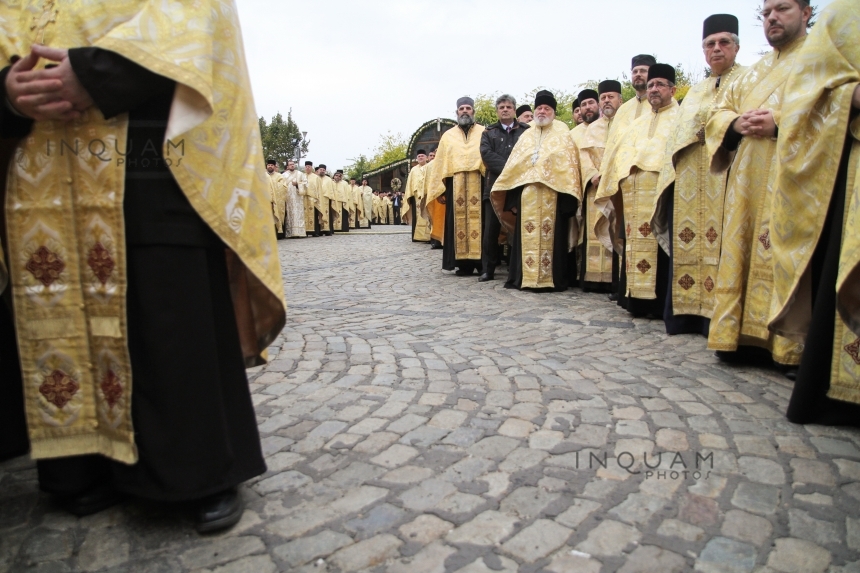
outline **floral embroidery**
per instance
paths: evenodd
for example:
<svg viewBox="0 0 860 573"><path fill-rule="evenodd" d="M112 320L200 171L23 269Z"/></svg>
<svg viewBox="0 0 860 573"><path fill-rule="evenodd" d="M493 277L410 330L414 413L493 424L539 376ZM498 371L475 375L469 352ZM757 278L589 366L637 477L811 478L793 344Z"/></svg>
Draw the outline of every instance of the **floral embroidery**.
<svg viewBox="0 0 860 573"><path fill-rule="evenodd" d="M464 206L466 202L465 198L461 196L461 197L458 198L456 202L458 206L462 207Z"/></svg>
<svg viewBox="0 0 860 573"><path fill-rule="evenodd" d="M706 237L712 245L717 239L718 237L718 234L713 227L710 227L706 234Z"/></svg>
<svg viewBox="0 0 860 573"><path fill-rule="evenodd" d="M541 262L544 268L547 269L551 266L552 262L551 258L549 257L548 253L544 253Z"/></svg>
<svg viewBox="0 0 860 573"><path fill-rule="evenodd" d="M689 227L685 227L679 234L679 237L684 243L689 244L697 236Z"/></svg>
<svg viewBox="0 0 860 573"><path fill-rule="evenodd" d="M46 287L50 286L58 279L65 268L65 264L61 258L55 253L49 250L44 246L40 246L31 256L25 267L30 273Z"/></svg>
<svg viewBox="0 0 860 573"><path fill-rule="evenodd" d="M649 223L645 222L640 226L638 230L644 237L648 237L651 233L651 228Z"/></svg>
<svg viewBox="0 0 860 573"><path fill-rule="evenodd" d="M528 233L530 233L534 232L535 228L536 228L534 224L530 221L528 221L525 225L525 229L526 229Z"/></svg>
<svg viewBox="0 0 860 573"><path fill-rule="evenodd" d="M549 221L544 221L542 227L541 227L545 235L549 235L552 231L552 226Z"/></svg>
<svg viewBox="0 0 860 573"><path fill-rule="evenodd" d="M637 265L638 270L642 273L644 274L648 272L651 268L651 265L649 264L647 260L643 259Z"/></svg>
<svg viewBox="0 0 860 573"><path fill-rule="evenodd" d="M477 239L480 235L480 233L478 231L474 230L471 233L472 240L473 239Z"/></svg>
<svg viewBox="0 0 860 573"><path fill-rule="evenodd" d="M458 233L458 237L460 240L464 240L466 237L466 236L465 232L461 231Z"/></svg>
<svg viewBox="0 0 860 573"><path fill-rule="evenodd" d="M689 274L685 274L684 276L679 279L678 283L684 290L688 290L695 285L695 281Z"/></svg>
<svg viewBox="0 0 860 573"><path fill-rule="evenodd" d="M844 347L844 349L852 358L856 364L860 365L860 337L852 343Z"/></svg>
<svg viewBox="0 0 860 573"><path fill-rule="evenodd" d="M478 198L473 196L470 200L470 202L473 206L477 204L480 201L477 199Z"/></svg>
<svg viewBox="0 0 860 573"><path fill-rule="evenodd" d="M60 409L66 406L79 389L80 385L67 374L60 370L54 370L51 374L47 376L39 388L39 392L44 396L46 400Z"/></svg>
<svg viewBox="0 0 860 573"><path fill-rule="evenodd" d="M102 285L105 285L115 267L115 263L111 257L109 251L98 241L89 252L87 262L89 266Z"/></svg>
<svg viewBox="0 0 860 573"><path fill-rule="evenodd" d="M710 293L714 289L715 285L714 281L713 281L712 277L708 276L704 282L704 286L706 290Z"/></svg>
<svg viewBox="0 0 860 573"><path fill-rule="evenodd" d="M108 370L100 386L104 396L105 400L112 409L119 401L123 393L123 389L116 374L112 370Z"/></svg>
<svg viewBox="0 0 860 573"><path fill-rule="evenodd" d="M530 256L525 260L525 264L530 268L532 268L533 267L535 262L533 258Z"/></svg>

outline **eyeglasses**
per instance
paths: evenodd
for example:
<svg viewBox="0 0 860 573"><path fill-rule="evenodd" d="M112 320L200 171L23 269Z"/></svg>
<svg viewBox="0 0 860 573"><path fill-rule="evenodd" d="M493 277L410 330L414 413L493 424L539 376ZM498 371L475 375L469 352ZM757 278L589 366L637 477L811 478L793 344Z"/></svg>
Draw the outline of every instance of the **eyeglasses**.
<svg viewBox="0 0 860 573"><path fill-rule="evenodd" d="M721 48L727 48L735 43L734 41L727 39L723 39L718 42L714 41L710 41L704 44L704 47L709 50L713 50L718 43Z"/></svg>
<svg viewBox="0 0 860 573"><path fill-rule="evenodd" d="M651 89L658 88L663 89L672 87L670 84L661 82L649 82L647 85L647 89Z"/></svg>

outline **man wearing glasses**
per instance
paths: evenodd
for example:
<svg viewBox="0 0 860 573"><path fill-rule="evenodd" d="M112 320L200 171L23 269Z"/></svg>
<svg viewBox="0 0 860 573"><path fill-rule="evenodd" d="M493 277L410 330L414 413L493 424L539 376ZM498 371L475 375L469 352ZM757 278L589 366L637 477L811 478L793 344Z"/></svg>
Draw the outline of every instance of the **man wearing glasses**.
<svg viewBox="0 0 860 573"><path fill-rule="evenodd" d="M607 248L614 248L622 253L619 303L635 316L661 317L666 293L666 282L658 283L658 265L669 265L668 255L660 248L650 225L659 174L662 168L666 145L678 112L678 104L675 98L675 68L666 64L655 64L649 67L646 93L652 112L642 116L631 125L600 181L595 203L599 213L594 228L596 234ZM620 245L617 228L623 221L625 241Z"/></svg>

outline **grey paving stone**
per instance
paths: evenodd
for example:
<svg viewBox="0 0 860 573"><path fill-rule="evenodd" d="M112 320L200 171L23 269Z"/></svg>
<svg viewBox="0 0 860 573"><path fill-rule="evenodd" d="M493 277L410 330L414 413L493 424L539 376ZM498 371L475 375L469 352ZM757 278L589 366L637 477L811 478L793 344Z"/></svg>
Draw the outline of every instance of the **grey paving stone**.
<svg viewBox="0 0 860 573"><path fill-rule="evenodd" d="M756 550L754 546L722 537L714 537L705 546L695 563L695 570L704 573L751 573L756 565Z"/></svg>
<svg viewBox="0 0 860 573"><path fill-rule="evenodd" d="M350 536L328 530L324 530L315 535L300 538L278 546L273 550L274 556L285 562L291 567L295 567L317 559L326 557L338 550L354 542Z"/></svg>

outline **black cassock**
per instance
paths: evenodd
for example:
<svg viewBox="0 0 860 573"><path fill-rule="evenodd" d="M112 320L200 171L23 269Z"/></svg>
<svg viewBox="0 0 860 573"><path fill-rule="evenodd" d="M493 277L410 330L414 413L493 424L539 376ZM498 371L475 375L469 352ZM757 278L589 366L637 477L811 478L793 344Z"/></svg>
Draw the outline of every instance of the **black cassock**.
<svg viewBox="0 0 860 573"><path fill-rule="evenodd" d="M117 489L143 498L167 501L195 500L224 490L266 472L231 299L223 244L192 208L162 159L162 149L175 83L111 52L95 48L70 49L70 63L106 118L129 112L124 205L128 269L127 313L129 350L133 375L132 412L139 463L129 466L95 455L42 460L37 463L41 489L51 493L76 494L109 480ZM12 402L23 410L23 404L7 374L18 360L16 348L8 339L12 325L7 307L0 312L0 369L3 375L0 402L7 409ZM3 111L0 127L3 137L25 137L31 126ZM4 422L0 436L0 453L20 452L23 426L10 433ZM19 371L16 385L22 385Z"/></svg>
<svg viewBox="0 0 860 573"><path fill-rule="evenodd" d="M575 272L570 270L571 259L568 248L569 219L575 215L578 207L578 200L571 195L560 193L558 195L553 247L553 260L552 271L554 287L550 289L528 289L539 291L553 291L558 292L567 290L571 278L575 276ZM516 207L516 219L513 243L509 260L509 274L504 288L521 288L523 278L522 262L521 226L520 222L522 187L506 192L504 211L511 211ZM575 258L573 262L575 269Z"/></svg>
<svg viewBox="0 0 860 573"><path fill-rule="evenodd" d="M794 423L860 427L860 405L836 400L827 397L830 386L835 331L836 301L836 285L842 241L849 159L852 137L848 135L822 233L811 260L812 294L812 317L793 391L787 411L787 418Z"/></svg>

